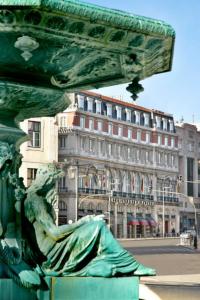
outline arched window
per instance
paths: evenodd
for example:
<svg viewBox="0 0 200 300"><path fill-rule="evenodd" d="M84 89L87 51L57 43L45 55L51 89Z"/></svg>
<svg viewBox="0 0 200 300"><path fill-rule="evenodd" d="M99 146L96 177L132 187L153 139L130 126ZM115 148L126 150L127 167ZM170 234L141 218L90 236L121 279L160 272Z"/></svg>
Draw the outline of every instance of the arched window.
<svg viewBox="0 0 200 300"><path fill-rule="evenodd" d="M60 225L67 224L67 204L63 201L59 201L58 204L59 211L58 216L58 224Z"/></svg>
<svg viewBox="0 0 200 300"><path fill-rule="evenodd" d="M131 193L131 176L130 172L127 172L127 192L130 193Z"/></svg>
<svg viewBox="0 0 200 300"><path fill-rule="evenodd" d="M136 174L132 173L131 178L131 192L134 193L136 192L136 180L135 175Z"/></svg>
<svg viewBox="0 0 200 300"><path fill-rule="evenodd" d="M136 122L136 118L135 113L134 111L131 111L131 122L134 123Z"/></svg>
<svg viewBox="0 0 200 300"><path fill-rule="evenodd" d="M123 176L121 171L119 169L117 172L116 182L115 187L116 185L116 190L120 192L122 191L123 183Z"/></svg>
<svg viewBox="0 0 200 300"><path fill-rule="evenodd" d="M59 211L66 212L67 210L67 204L63 201L59 201L58 205Z"/></svg>
<svg viewBox="0 0 200 300"><path fill-rule="evenodd" d="M135 176L136 180L135 184L136 182L136 193L139 194L141 190L141 185L140 178L139 174L136 174L136 178Z"/></svg>
<svg viewBox="0 0 200 300"><path fill-rule="evenodd" d="M117 111L115 106L113 106L112 113L112 117L116 119L117 117Z"/></svg>
<svg viewBox="0 0 200 300"><path fill-rule="evenodd" d="M148 191L150 183L148 176L145 176L144 179L144 193L147 194L148 194Z"/></svg>
<svg viewBox="0 0 200 300"><path fill-rule="evenodd" d="M121 172L122 174L122 192L126 192L127 188L127 172L123 171L125 172Z"/></svg>
<svg viewBox="0 0 200 300"><path fill-rule="evenodd" d="M86 97L85 96L84 103L84 110L87 111L88 109L88 102Z"/></svg>
<svg viewBox="0 0 200 300"><path fill-rule="evenodd" d="M112 183L113 180L111 171L108 169L106 172L106 185L108 190L111 190L112 189L112 185L113 181Z"/></svg>
<svg viewBox="0 0 200 300"><path fill-rule="evenodd" d="M93 214L94 212L94 204L91 202L90 202L87 207L87 210L88 214Z"/></svg>
<svg viewBox="0 0 200 300"><path fill-rule="evenodd" d="M96 213L98 214L102 214L103 213L103 209L102 204L98 203L96 207Z"/></svg>
<svg viewBox="0 0 200 300"><path fill-rule="evenodd" d="M144 126L144 114L142 112L140 115L140 125L143 126Z"/></svg>

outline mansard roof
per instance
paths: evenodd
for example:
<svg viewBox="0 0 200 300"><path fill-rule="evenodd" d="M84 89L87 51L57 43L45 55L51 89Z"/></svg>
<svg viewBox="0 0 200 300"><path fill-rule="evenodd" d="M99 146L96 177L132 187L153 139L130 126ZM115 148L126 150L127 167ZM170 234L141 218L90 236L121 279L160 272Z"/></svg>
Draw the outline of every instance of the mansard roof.
<svg viewBox="0 0 200 300"><path fill-rule="evenodd" d="M154 115L158 115L162 117L165 117L172 118L174 117L170 114L157 110L152 109L137 105L133 103L124 101L111 97L96 93L92 91L81 91L80 93L85 95L89 97L91 96L106 102L110 102L117 105L121 105L121 106L136 110L138 110L149 113L153 113Z"/></svg>

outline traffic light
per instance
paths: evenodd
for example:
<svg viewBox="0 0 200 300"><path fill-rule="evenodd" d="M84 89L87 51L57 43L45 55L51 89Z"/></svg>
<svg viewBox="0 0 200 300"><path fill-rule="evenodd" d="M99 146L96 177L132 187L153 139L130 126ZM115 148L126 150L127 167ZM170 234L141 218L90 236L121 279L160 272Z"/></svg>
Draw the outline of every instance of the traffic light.
<svg viewBox="0 0 200 300"><path fill-rule="evenodd" d="M182 175L179 175L178 177L178 181L182 182L183 180Z"/></svg>

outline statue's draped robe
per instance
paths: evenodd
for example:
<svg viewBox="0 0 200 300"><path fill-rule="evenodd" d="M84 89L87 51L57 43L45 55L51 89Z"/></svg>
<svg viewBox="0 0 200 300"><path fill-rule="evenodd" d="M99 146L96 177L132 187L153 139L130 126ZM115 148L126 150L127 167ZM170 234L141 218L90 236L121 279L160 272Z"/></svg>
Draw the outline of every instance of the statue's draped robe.
<svg viewBox="0 0 200 300"><path fill-rule="evenodd" d="M14 200L14 193L13 189L9 183L8 175L4 175L4 173L1 173L0 176L0 220L2 228L3 229L2 236L5 235L7 229L7 225L10 223L15 223L16 221L15 215Z"/></svg>
<svg viewBox="0 0 200 300"><path fill-rule="evenodd" d="M62 239L55 241L51 236L46 233L42 224L45 222L45 216L42 212L47 211L47 203L42 202L40 197L34 197L28 196L25 202L25 211L29 212L36 217L31 219L35 232L35 237L37 241L39 251L40 251L44 259L40 266L40 270L44 275L57 276L100 276L104 277L119 276L124 274L131 275L137 269L139 264L129 252L122 248L112 235L104 221L96 220L81 224L80 226L72 231ZM30 217L28 213L26 217ZM30 242L34 240L32 237Z"/></svg>

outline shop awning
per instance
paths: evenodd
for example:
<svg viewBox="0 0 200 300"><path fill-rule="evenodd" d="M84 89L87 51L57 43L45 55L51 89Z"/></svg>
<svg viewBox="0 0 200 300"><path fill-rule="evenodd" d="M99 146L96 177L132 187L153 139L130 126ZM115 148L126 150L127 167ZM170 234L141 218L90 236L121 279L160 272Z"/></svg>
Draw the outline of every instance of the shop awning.
<svg viewBox="0 0 200 300"><path fill-rule="evenodd" d="M130 217L129 216L127 225L132 225L133 226L140 225L138 218L134 217Z"/></svg>
<svg viewBox="0 0 200 300"><path fill-rule="evenodd" d="M150 226L154 227L158 226L157 225L156 221L152 218L151 218L147 219L147 220Z"/></svg>

